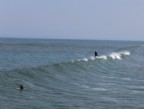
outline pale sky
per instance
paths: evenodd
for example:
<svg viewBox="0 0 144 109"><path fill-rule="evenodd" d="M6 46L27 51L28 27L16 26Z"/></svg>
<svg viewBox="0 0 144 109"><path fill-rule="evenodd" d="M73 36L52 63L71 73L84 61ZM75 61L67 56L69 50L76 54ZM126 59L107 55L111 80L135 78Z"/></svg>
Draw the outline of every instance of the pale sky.
<svg viewBox="0 0 144 109"><path fill-rule="evenodd" d="M31 38L45 38L56 39L54 38L61 39L90 39L113 40L144 40L144 0L0 0L0 36L3 37Z"/></svg>

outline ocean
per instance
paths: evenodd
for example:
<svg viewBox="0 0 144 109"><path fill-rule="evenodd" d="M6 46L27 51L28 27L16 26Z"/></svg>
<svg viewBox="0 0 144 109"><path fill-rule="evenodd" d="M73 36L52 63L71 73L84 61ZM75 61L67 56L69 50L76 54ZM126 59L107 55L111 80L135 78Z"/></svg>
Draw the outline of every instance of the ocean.
<svg viewBox="0 0 144 109"><path fill-rule="evenodd" d="M0 38L0 109L144 109L144 47L142 41L116 41L94 40L74 40L38 39L32 39ZM24 86L24 89L21 93L17 88L20 83ZM97 57L93 56L95 51L97 51L98 55Z"/></svg>

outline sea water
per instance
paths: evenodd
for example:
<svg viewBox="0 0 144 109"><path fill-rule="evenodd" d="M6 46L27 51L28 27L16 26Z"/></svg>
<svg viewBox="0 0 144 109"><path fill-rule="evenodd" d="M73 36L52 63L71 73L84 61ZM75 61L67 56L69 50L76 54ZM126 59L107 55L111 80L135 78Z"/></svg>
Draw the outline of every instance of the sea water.
<svg viewBox="0 0 144 109"><path fill-rule="evenodd" d="M143 109L144 107L144 51L144 47L140 41L113 41L91 40L63 40L41 39L20 39L0 38L0 109ZM24 86L24 90L20 93L18 89L17 91L18 84L22 84ZM95 51L99 54L96 58L94 55Z"/></svg>

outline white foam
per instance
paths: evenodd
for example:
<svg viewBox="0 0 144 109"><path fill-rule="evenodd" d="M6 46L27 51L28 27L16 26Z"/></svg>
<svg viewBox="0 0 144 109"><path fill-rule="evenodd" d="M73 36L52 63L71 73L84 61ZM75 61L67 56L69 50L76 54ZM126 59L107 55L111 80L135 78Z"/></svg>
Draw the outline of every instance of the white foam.
<svg viewBox="0 0 144 109"><path fill-rule="evenodd" d="M100 55L95 57L95 56L86 57L79 59L77 59L76 61L80 62L81 61L85 61L86 62L90 60L94 60L98 59L107 60L108 58L109 57L115 60L115 59L120 60L122 59L122 55L127 55L125 56L130 55L130 52L125 50L126 51L114 52L110 53L112 54L106 55ZM71 62L75 62L75 60L72 60L71 61Z"/></svg>
<svg viewBox="0 0 144 109"><path fill-rule="evenodd" d="M79 59L76 61L81 61L81 59Z"/></svg>
<svg viewBox="0 0 144 109"><path fill-rule="evenodd" d="M95 57L93 56L90 57L91 60L95 60Z"/></svg>
<svg viewBox="0 0 144 109"><path fill-rule="evenodd" d="M102 59L107 60L107 56L103 55L95 57L98 59Z"/></svg>
<svg viewBox="0 0 144 109"><path fill-rule="evenodd" d="M128 51L122 51L118 53L121 53L119 54L126 55L130 55L130 52Z"/></svg>
<svg viewBox="0 0 144 109"><path fill-rule="evenodd" d="M112 59L116 59L121 60L121 54L119 53L114 52L109 55Z"/></svg>
<svg viewBox="0 0 144 109"><path fill-rule="evenodd" d="M116 59L121 60L121 56L123 55L127 55L125 56L130 55L130 52L128 51L121 51L119 52L113 52L108 56L112 58L112 59Z"/></svg>
<svg viewBox="0 0 144 109"><path fill-rule="evenodd" d="M92 60L99 59L107 60L107 56L103 55L99 55L101 56L98 56L94 57L96 56L92 56L88 59Z"/></svg>
<svg viewBox="0 0 144 109"><path fill-rule="evenodd" d="M81 59L84 61L88 61L88 59L86 58Z"/></svg>

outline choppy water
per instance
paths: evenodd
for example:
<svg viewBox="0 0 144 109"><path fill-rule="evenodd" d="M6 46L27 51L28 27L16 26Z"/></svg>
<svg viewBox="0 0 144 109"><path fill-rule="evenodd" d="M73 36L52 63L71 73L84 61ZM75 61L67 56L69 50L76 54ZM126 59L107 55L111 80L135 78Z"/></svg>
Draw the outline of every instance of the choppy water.
<svg viewBox="0 0 144 109"><path fill-rule="evenodd" d="M105 41L71 40L62 40L18 39L7 39L1 38L0 41L0 109L143 109L144 107L144 57L144 47L141 42L119 41ZM16 88L19 83L24 84L24 90L20 93ZM93 53L96 51L98 52L99 56L95 58Z"/></svg>

